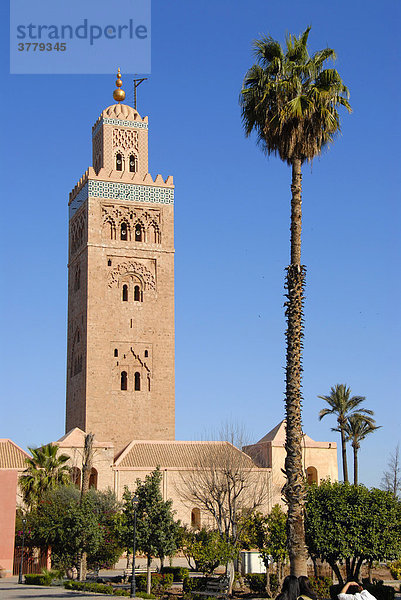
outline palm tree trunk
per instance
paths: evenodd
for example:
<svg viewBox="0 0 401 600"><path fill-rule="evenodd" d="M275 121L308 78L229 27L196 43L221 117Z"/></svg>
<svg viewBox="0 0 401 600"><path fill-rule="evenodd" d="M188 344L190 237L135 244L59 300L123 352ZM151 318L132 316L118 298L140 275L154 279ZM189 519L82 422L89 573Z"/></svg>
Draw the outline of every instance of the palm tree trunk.
<svg viewBox="0 0 401 600"><path fill-rule="evenodd" d="M355 444L353 447L353 448L354 457L353 455L354 460L354 485L357 486L358 484L358 457L357 459L358 448Z"/></svg>
<svg viewBox="0 0 401 600"><path fill-rule="evenodd" d="M304 514L305 492L302 461L301 390L302 364L301 358L303 331L303 292L305 277L305 269L301 264L301 236L302 214L301 193L302 189L301 160L295 158L292 165L291 236L291 265L287 268L285 313L287 318L286 387L286 448L285 471L287 481L283 489L288 507L287 528L291 574L296 576L307 575L307 551L305 543Z"/></svg>
<svg viewBox="0 0 401 600"><path fill-rule="evenodd" d="M344 482L349 482L348 475L347 459L346 452L346 446L345 433L341 423L339 424L340 428L341 438L342 452L343 474L343 478Z"/></svg>

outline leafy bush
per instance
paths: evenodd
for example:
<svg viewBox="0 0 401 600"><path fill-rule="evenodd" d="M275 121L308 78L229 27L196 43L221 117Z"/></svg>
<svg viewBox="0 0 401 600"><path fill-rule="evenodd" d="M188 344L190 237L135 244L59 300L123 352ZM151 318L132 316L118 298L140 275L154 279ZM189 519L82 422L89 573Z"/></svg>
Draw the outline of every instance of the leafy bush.
<svg viewBox="0 0 401 600"><path fill-rule="evenodd" d="M206 585L207 581L207 577L190 577L188 576L183 578L183 593L189 593L199 591L204 589Z"/></svg>
<svg viewBox="0 0 401 600"><path fill-rule="evenodd" d="M110 595L130 597L130 590L120 589L116 589L111 585L96 583L83 582L73 581L64 581L64 587L69 590L84 591L96 593L100 593ZM155 596L152 594L147 594L143 592L138 592L135 596L148 600L154 600Z"/></svg>
<svg viewBox="0 0 401 600"><path fill-rule="evenodd" d="M161 571L162 574L172 574L173 576L173 581L176 582L183 581L183 579L189 575L189 571L187 568L181 567L163 567Z"/></svg>
<svg viewBox="0 0 401 600"><path fill-rule="evenodd" d="M163 591L171 587L173 583L173 574L171 573L162 574L156 573L151 573L151 591ZM147 574L142 574L140 575L136 575L135 579L136 583L136 588L142 592L146 592L147 582Z"/></svg>
<svg viewBox="0 0 401 600"><path fill-rule="evenodd" d="M392 576L395 580L401 579L401 559L392 562L388 565Z"/></svg>
<svg viewBox="0 0 401 600"><path fill-rule="evenodd" d="M311 575L310 579L311 587L316 593L319 599L325 599L330 597L330 588L333 584L332 578L327 576L320 576L316 577Z"/></svg>
<svg viewBox="0 0 401 600"><path fill-rule="evenodd" d="M372 594L377 600L394 600L395 595L395 591L393 587L384 585L380 583L375 584L370 584L364 586L366 590ZM337 600L337 597L344 585L338 584L334 585L330 586L330 598L333 600Z"/></svg>
<svg viewBox="0 0 401 600"><path fill-rule="evenodd" d="M249 573L245 575L245 579L249 587L252 592L260 593L264 593L266 590L266 573Z"/></svg>
<svg viewBox="0 0 401 600"><path fill-rule="evenodd" d="M45 572L47 573L35 574L26 574L25 577L25 584L30 585L34 585L47 586L51 585L51 583L53 578L53 574L50 572Z"/></svg>

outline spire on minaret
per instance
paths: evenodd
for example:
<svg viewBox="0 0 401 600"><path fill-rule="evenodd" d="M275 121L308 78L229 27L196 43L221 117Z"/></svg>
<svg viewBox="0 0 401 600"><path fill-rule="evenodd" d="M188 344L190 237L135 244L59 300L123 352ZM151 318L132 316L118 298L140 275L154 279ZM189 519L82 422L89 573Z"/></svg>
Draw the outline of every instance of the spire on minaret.
<svg viewBox="0 0 401 600"><path fill-rule="evenodd" d="M113 95L114 100L118 101L118 103L119 103L125 99L125 91L121 89L122 85L121 75L120 68L118 68L117 77L116 83L117 89L114 90Z"/></svg>

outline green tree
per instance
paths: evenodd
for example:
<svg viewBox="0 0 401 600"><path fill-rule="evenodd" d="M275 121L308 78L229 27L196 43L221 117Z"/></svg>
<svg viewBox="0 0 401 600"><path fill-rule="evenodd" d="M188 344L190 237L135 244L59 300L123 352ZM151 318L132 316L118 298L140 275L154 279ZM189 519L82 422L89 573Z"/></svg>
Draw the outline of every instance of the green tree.
<svg viewBox="0 0 401 600"><path fill-rule="evenodd" d="M47 490L55 488L60 485L64 485L70 483L70 469L66 464L70 457L63 454L59 454L59 445L50 443L39 448L28 448L33 456L26 459L27 467L20 477L19 483L23 499L26 505L31 508L37 505L38 501Z"/></svg>
<svg viewBox="0 0 401 600"><path fill-rule="evenodd" d="M308 486L308 496L306 508L306 538L311 556L327 562L334 571L340 583L344 583L339 565L346 564L346 580L358 580L362 562L392 560L401 554L401 531L400 527L401 511L401 502L390 493L377 489L368 489L362 485L355 486L345 483L324 481L318 486L314 485Z"/></svg>
<svg viewBox="0 0 401 600"><path fill-rule="evenodd" d="M176 551L179 524L174 521L171 500L164 501L160 489L162 476L159 467L150 474L146 476L144 481L137 479L135 492L131 493L126 489L124 495L124 506L123 510L125 525L124 529L126 534L133 533L133 500L135 496L138 500L136 507L137 517L137 549L145 554L147 558L147 594L151 589L151 573L150 569L152 556L160 558L162 563L164 558ZM125 537L126 547L132 547L129 543Z"/></svg>
<svg viewBox="0 0 401 600"><path fill-rule="evenodd" d="M292 575L306 575L307 550L305 545L303 516L305 493L302 462L301 389L302 364L301 355L303 332L303 294L305 279L305 267L301 264L302 188L302 163L313 160L340 130L340 121L337 107L342 106L351 111L348 101L348 91L337 71L324 67L327 60L336 58L334 50L326 48L310 56L307 47L310 26L298 37L291 35L287 37L285 51L273 37L264 37L254 42L254 50L257 61L246 74L241 93L242 118L246 135L256 132L260 146L267 155L276 154L292 168L291 201L291 264L287 267L286 286L287 347L286 358L286 449L285 471L287 480L284 492L288 506L287 526L291 571Z"/></svg>
<svg viewBox="0 0 401 600"><path fill-rule="evenodd" d="M375 423L368 417L374 415L373 411L360 407L366 398L362 396L351 396L351 389L345 384L336 384L331 390L329 395L321 396L317 396L321 399L325 400L328 404L330 408L324 408L319 413L319 421L326 415L333 414L337 416L338 427L331 430L340 432L341 438L343 473L344 482L348 482L348 472L346 450L346 432L345 430L347 419L353 415L363 416L369 422Z"/></svg>
<svg viewBox="0 0 401 600"><path fill-rule="evenodd" d="M197 531L191 530L186 527L182 527L180 533L180 546L192 570L201 571L204 575L211 574L220 565L225 565L236 558L238 554L238 547L234 544L227 542L220 534L218 530L210 530L203 528Z"/></svg>
<svg viewBox="0 0 401 600"><path fill-rule="evenodd" d="M351 445L353 449L354 469L354 485L358 485L358 452L360 448L360 442L364 440L366 436L378 429L381 426L376 426L374 420L359 414L351 414L346 421L344 428L347 442L351 440Z"/></svg>

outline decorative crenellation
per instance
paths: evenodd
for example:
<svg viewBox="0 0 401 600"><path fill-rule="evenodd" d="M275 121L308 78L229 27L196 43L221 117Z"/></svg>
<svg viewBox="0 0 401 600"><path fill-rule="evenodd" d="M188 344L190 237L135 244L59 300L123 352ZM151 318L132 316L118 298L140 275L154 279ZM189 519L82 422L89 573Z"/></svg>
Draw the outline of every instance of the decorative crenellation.
<svg viewBox="0 0 401 600"><path fill-rule="evenodd" d="M87 218L86 211L83 210L78 214L74 220L70 222L70 230L69 234L70 244L70 254L73 255L80 249L86 240Z"/></svg>
<svg viewBox="0 0 401 600"><path fill-rule="evenodd" d="M150 290L155 291L156 287L155 278L146 266L135 261L126 261L118 265L109 273L108 282L108 287L110 288L119 286L121 280L124 276L132 274L140 278L143 282L145 290Z"/></svg>
<svg viewBox="0 0 401 600"><path fill-rule="evenodd" d="M138 140L138 132L134 131L125 130L114 128L113 131L113 148L116 148L126 150L130 150L134 149L137 153L139 151Z"/></svg>
<svg viewBox="0 0 401 600"><path fill-rule="evenodd" d="M100 118L95 124L92 131L92 136L96 135L99 130L103 124L108 124L115 125L121 127L129 127L139 129L148 129L148 123L139 121L134 121L117 119L107 118Z"/></svg>
<svg viewBox="0 0 401 600"><path fill-rule="evenodd" d="M90 197L118 200L125 200L139 202L158 204L174 204L174 189L155 186L140 185L111 182L88 180L70 203L70 219L81 205L84 202Z"/></svg>

